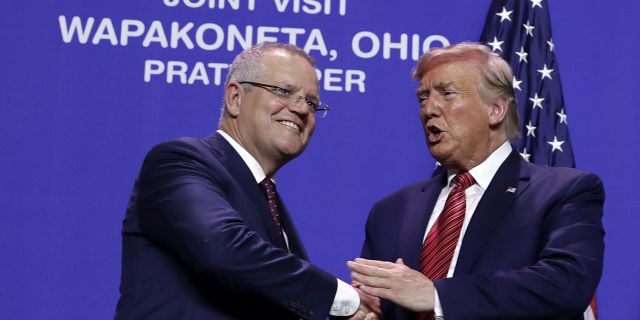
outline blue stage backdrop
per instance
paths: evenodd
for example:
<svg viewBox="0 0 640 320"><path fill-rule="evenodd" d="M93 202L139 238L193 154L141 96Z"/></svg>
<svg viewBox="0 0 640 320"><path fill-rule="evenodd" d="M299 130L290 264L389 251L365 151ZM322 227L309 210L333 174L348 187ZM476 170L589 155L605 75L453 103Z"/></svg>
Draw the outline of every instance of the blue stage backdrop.
<svg viewBox="0 0 640 320"><path fill-rule="evenodd" d="M130 191L144 155L155 143L182 136L205 136L216 129L228 63L243 48L264 40L296 43L317 58L323 99L332 107L329 117L320 120L308 151L281 171L277 177L280 190L295 219L314 262L348 281L345 262L359 255L365 219L372 202L401 186L430 176L434 163L427 151L418 119L418 106L410 73L418 56L426 49L479 38L491 0L427 1L283 0L211 0L95 1L61 0L57 1L3 1L0 7L0 203L2 215L0 242L3 257L0 266L0 313L4 319L109 319L113 314L118 294L120 266L120 229ZM556 55L562 74L567 115L577 167L597 173L603 178L607 193L604 222L607 229L605 271L597 294L601 319L640 319L640 260L636 248L640 240L636 215L640 207L635 182L640 180L638 165L640 138L636 125L640 119L640 67L637 18L640 14L640 4L634 1L584 2L544 0L541 4L550 8Z"/></svg>

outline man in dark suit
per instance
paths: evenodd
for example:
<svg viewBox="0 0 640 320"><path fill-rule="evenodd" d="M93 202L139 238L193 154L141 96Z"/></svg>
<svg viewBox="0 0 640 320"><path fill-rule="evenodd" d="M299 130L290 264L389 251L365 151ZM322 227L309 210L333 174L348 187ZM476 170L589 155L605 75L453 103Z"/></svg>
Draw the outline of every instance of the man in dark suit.
<svg viewBox="0 0 640 320"><path fill-rule="evenodd" d="M307 145L315 127L316 111L329 111L319 100L319 90L313 59L293 44L263 43L242 52L230 66L218 131L205 139L183 138L160 144L151 150L144 161L131 198L123 226L123 253L120 295L115 319L324 319L328 315L341 316L362 315L369 310L358 295L375 309L377 298L368 297L321 269L310 263L292 220L276 191L273 179L278 169L301 153Z"/></svg>
<svg viewBox="0 0 640 320"><path fill-rule="evenodd" d="M464 43L427 52L418 63L413 75L420 84L416 94L420 104L420 115L430 153L446 169L429 180L406 187L377 202L372 208L366 226L366 235L361 258L348 262L354 280L364 292L383 298L382 307L384 319L580 319L596 288L602 272L604 244L601 219L604 200L603 186L597 176L574 169L543 167L526 162L513 150L508 140L519 135L518 122L510 66L481 44Z"/></svg>

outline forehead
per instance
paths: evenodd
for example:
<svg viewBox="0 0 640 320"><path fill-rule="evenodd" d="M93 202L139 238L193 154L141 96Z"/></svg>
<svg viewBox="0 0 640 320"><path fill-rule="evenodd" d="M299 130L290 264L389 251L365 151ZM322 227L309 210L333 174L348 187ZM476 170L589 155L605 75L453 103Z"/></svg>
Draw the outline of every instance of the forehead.
<svg viewBox="0 0 640 320"><path fill-rule="evenodd" d="M447 61L438 63L430 66L423 75L420 80L420 85L429 87L439 85L450 84L462 86L463 85L475 84L479 79L479 69L475 63L466 61L455 60L453 61Z"/></svg>
<svg viewBox="0 0 640 320"><path fill-rule="evenodd" d="M273 82L282 85L292 85L297 86L309 93L318 94L318 82L314 67L304 58L298 55L290 53L284 50L279 49L265 52L261 60L266 69L266 73L262 76L262 80Z"/></svg>

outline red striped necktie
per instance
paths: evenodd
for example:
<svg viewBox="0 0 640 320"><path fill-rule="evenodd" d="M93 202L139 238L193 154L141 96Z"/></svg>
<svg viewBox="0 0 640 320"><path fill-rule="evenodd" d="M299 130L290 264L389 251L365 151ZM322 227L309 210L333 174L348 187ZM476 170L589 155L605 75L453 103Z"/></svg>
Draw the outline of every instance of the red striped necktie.
<svg viewBox="0 0 640 320"><path fill-rule="evenodd" d="M454 187L450 192L445 203L444 209L434 224L429 231L422 247L420 259L420 271L431 280L446 278L461 231L464 220L466 208L466 201L465 190L470 186L475 183L474 179L470 173L464 172L455 176L453 180ZM419 319L433 319L433 313L421 313Z"/></svg>

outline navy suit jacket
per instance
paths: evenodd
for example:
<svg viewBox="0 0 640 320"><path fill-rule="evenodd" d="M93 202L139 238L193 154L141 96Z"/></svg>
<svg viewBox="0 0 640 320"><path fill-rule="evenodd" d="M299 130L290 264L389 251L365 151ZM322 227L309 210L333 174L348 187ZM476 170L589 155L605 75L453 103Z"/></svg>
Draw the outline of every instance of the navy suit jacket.
<svg viewBox="0 0 640 320"><path fill-rule="evenodd" d="M601 221L604 198L604 191L601 181L596 175L569 168L554 168L538 166L524 161L513 151L500 167L477 206L464 236L453 277L434 281L446 320L473 319L580 319L596 289L602 271L604 244L604 232ZM446 182L445 171L429 180L406 187L377 202L372 208L366 226L366 237L362 252L364 258L393 261L401 257L411 269L419 270L419 257L426 226L440 192ZM385 319L417 319L416 314L387 300L382 303Z"/></svg>
<svg viewBox="0 0 640 320"><path fill-rule="evenodd" d="M335 277L309 263L307 255L287 210L282 205L281 220L288 237L291 253L286 250L267 207L266 198L249 169L234 149L223 137L216 133L204 139L183 138L158 145L149 152L143 164L131 197L123 226L122 272L120 290L121 294L117 307L115 319L325 319L329 311L338 286Z"/></svg>

